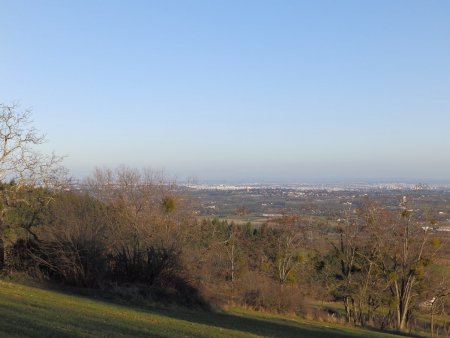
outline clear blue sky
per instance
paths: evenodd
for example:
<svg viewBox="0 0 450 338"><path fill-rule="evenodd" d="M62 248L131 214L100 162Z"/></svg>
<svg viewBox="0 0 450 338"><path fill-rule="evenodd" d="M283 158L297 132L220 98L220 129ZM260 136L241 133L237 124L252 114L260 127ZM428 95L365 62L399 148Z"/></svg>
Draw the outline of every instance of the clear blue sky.
<svg viewBox="0 0 450 338"><path fill-rule="evenodd" d="M290 181L358 179L450 180L450 1L228 1L27 1L0 1L0 101L6 103L19 100L23 107L32 107L36 126L49 137L44 149L67 155L65 163L76 177L86 175L96 166L150 166L182 179L193 175L200 180L239 181Z"/></svg>

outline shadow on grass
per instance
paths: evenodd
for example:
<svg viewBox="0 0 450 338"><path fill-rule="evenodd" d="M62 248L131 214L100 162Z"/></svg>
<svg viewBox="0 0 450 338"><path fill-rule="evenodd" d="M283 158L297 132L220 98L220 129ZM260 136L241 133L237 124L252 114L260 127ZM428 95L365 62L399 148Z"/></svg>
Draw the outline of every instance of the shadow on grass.
<svg viewBox="0 0 450 338"><path fill-rule="evenodd" d="M192 310L173 306L169 308L153 304L146 306L115 298L110 294L105 294L85 289L64 288L53 285L52 290L61 294L80 297L89 300L93 300L135 311L142 314L163 316L178 320L182 320L193 323L202 324L217 328L234 330L249 334L273 337L303 337L307 338L326 337L335 337L340 338L347 337L370 336L375 337L387 333L373 330L362 331L349 328L337 328L327 327L326 322L321 326L296 323L292 321L281 319L259 318L202 310ZM80 332L76 333L50 325L46 325L45 321L38 321L24 316L20 308L11 305L3 308L5 315L1 320L7 324L2 326L2 332L11 336L17 335L22 336L36 336L36 331L41 333L37 336L51 337L76 337L96 330L102 332L106 336L117 335L138 337L147 336L158 337L157 333L148 331L141 327L133 327L132 321L126 327L115 322L103 322L99 317L83 318L74 323L69 320L68 324L70 328L79 328ZM19 318L22 327L17 327L14 323ZM208 335L199 331L199 336ZM159 337L169 335L164 334ZM63 325L64 321L59 323Z"/></svg>
<svg viewBox="0 0 450 338"><path fill-rule="evenodd" d="M341 338L348 337L378 337L383 336L388 337L391 333L393 338L397 333L383 331L365 328L363 329L351 327L331 327L326 323L319 323L312 325L297 323L292 320L277 318L260 318L243 316L232 314L213 312L198 312L192 313L189 311L176 310L178 311L169 311L164 309L157 312L160 314L174 318L227 329L231 329L252 334L271 337L302 337L306 338L331 337Z"/></svg>

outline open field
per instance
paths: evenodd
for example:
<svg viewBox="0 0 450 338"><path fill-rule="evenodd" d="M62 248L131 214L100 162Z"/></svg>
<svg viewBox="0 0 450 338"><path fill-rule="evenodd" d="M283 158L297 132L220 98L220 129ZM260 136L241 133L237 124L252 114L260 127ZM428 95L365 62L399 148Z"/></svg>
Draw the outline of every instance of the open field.
<svg viewBox="0 0 450 338"><path fill-rule="evenodd" d="M0 280L0 336L17 337L179 337L256 337L260 336L289 337L395 337L395 335L364 330L337 325L291 319L284 317L240 310L235 310L225 313L213 313L180 309L132 307L103 300L93 299L66 293L46 290Z"/></svg>

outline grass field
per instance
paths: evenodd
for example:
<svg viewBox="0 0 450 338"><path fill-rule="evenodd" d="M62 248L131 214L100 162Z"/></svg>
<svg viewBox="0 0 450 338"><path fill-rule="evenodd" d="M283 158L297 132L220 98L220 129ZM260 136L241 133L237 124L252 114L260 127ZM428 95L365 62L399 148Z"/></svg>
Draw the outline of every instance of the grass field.
<svg viewBox="0 0 450 338"><path fill-rule="evenodd" d="M167 308L128 306L101 299L94 299L58 291L53 291L0 280L0 337L256 337L260 336L283 337L396 337L393 335L336 325L298 320L241 310L235 310L225 313L186 310L178 308L171 309Z"/></svg>

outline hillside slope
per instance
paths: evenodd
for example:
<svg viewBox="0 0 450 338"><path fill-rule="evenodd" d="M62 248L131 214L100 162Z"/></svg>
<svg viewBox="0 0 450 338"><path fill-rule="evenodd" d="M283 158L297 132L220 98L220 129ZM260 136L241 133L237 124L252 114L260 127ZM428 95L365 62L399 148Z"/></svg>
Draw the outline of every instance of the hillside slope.
<svg viewBox="0 0 450 338"><path fill-rule="evenodd" d="M255 337L259 336L286 337L393 337L396 336L341 326L331 326L321 323L296 321L252 313L215 313L177 309L173 310L152 308L146 309L115 304L107 301L87 298L23 285L0 280L0 336L15 337L171 337Z"/></svg>

